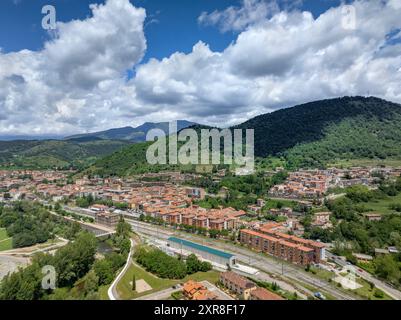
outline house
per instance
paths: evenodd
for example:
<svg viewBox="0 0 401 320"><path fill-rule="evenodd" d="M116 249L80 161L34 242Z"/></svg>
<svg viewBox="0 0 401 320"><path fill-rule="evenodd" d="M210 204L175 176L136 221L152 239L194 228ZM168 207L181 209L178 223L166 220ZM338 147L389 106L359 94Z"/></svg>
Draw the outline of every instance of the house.
<svg viewBox="0 0 401 320"><path fill-rule="evenodd" d="M258 287L250 292L250 300L285 300L285 299L278 295L267 290L268 289Z"/></svg>
<svg viewBox="0 0 401 320"><path fill-rule="evenodd" d="M115 213L112 213L105 211L101 212L96 212L95 217L95 222L102 225L106 226L110 228L114 228L118 223L120 219L120 215Z"/></svg>
<svg viewBox="0 0 401 320"><path fill-rule="evenodd" d="M228 271L220 274L220 281L223 285L225 287L237 295L244 300L249 300L250 295L251 291L257 288L255 283L236 273L231 271Z"/></svg>
<svg viewBox="0 0 401 320"><path fill-rule="evenodd" d="M207 289L203 284L191 280L187 282L186 282L183 287L183 293L185 297L189 300L217 300L217 296L212 292Z"/></svg>
<svg viewBox="0 0 401 320"><path fill-rule="evenodd" d="M318 225L324 225L330 222L330 220L331 212L318 212L314 214L314 223Z"/></svg>
<svg viewBox="0 0 401 320"><path fill-rule="evenodd" d="M380 221L382 219L382 215L380 213L376 213L372 212L373 213L369 213L365 214L365 217L370 221Z"/></svg>
<svg viewBox="0 0 401 320"><path fill-rule="evenodd" d="M373 260L373 257L370 255L356 253L352 253L353 256L360 262L369 262Z"/></svg>

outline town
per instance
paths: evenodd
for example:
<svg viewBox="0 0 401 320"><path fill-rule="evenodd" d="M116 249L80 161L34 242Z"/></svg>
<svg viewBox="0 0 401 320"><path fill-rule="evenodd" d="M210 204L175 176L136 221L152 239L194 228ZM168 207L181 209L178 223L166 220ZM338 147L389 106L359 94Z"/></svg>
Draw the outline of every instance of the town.
<svg viewBox="0 0 401 320"><path fill-rule="evenodd" d="M237 297L244 299L275 300L284 298L258 286L244 276L258 273L259 264L246 265L244 258L240 263L237 254L197 243L198 239L194 235L225 241L290 264L308 269L312 266L321 270L334 270L334 262L340 263L345 269L347 264L332 253L333 243L305 238L304 216L312 214L311 227L323 230L332 228L331 212L324 206L325 200L335 198L346 191L340 191L353 186L364 186L372 190L376 190L381 179L391 180L400 176L401 169L388 167L312 170L289 172L285 181L265 191L266 196L259 198L245 210L238 210L232 207L204 208L198 203L210 195L206 189L190 184L195 180L203 177L201 173L166 172L141 174L127 178L112 177L108 178L81 176L72 171L0 170L0 201L7 203L23 200L40 203L49 208L58 207L76 217L86 217L92 223L92 227L101 226L107 230L115 230L122 218L129 222L136 233L140 234L155 247L172 256L189 256L193 253L202 260L210 262L215 269L222 271L219 282L227 291L210 290L210 284L191 280L182 285L183 295L186 299L212 300ZM294 206L265 207L269 201L291 201ZM376 213L367 213L365 218L371 221L380 220L381 216ZM359 262L372 259L369 255L354 253ZM212 179L224 179L225 170L214 172ZM377 254L383 254L386 249L377 247ZM303 293L294 287L293 292ZM339 276L340 283L346 279Z"/></svg>

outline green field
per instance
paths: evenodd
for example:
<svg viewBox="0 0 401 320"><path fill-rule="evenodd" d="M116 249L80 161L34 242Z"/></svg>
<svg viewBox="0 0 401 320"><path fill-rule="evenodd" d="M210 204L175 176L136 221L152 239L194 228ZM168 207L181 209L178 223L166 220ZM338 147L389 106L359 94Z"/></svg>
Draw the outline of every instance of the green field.
<svg viewBox="0 0 401 320"><path fill-rule="evenodd" d="M333 163L331 163L327 164L327 167L341 167L345 168L354 167L376 167L381 166L400 167L401 165L401 159L393 159L389 158L384 160L380 159L359 159L343 160L339 160Z"/></svg>
<svg viewBox="0 0 401 320"><path fill-rule="evenodd" d="M124 300L128 300L137 298L141 296L153 293L161 290L166 289L178 283L179 282L175 280L163 279L157 277L138 266L133 263L117 285L117 291L120 298ZM131 284L134 273L136 280L144 279L152 288L152 290L144 292L140 294L132 290L132 286Z"/></svg>
<svg viewBox="0 0 401 320"><path fill-rule="evenodd" d="M0 251L3 251L12 249L12 238L8 237L6 230L7 229L2 228L1 230L0 228Z"/></svg>
<svg viewBox="0 0 401 320"><path fill-rule="evenodd" d="M187 276L183 279L179 280L163 279L159 278L152 274L148 272L136 264L132 264L120 281L117 285L117 291L120 299L127 300L135 299L139 297L157 292L162 290L167 289L177 284L187 282L188 280L203 281L208 281L213 284L217 282L219 278L219 272L214 271L204 272L200 272ZM132 290L132 283L131 285L134 273L136 280L144 279L153 289L140 294Z"/></svg>
<svg viewBox="0 0 401 320"><path fill-rule="evenodd" d="M364 298L370 300L393 300L392 298L383 292L381 297L376 297L375 294L376 292L381 291L376 288L372 288L366 280L359 278L358 277L357 282L362 285L362 287L358 289L354 290L355 293Z"/></svg>
<svg viewBox="0 0 401 320"><path fill-rule="evenodd" d="M372 201L366 203L362 203L370 210L386 214L393 213L397 213L396 211L392 210L389 208L391 204L401 204L401 194L397 194L399 195L392 197L388 197L385 199L378 200Z"/></svg>

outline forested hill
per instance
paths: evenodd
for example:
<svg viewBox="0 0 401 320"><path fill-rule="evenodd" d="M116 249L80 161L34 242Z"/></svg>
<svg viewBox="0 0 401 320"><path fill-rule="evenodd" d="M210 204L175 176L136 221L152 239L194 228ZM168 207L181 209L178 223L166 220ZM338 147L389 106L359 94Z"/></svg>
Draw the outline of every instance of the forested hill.
<svg viewBox="0 0 401 320"><path fill-rule="evenodd" d="M265 157L271 155L285 155L290 162L297 166L318 166L334 159L374 158L401 157L401 105L372 97L367 98L361 97L346 97L313 102L281 110L256 117L236 127L255 129L255 152L257 156Z"/></svg>
<svg viewBox="0 0 401 320"><path fill-rule="evenodd" d="M68 168L72 166L78 168L83 168L93 163L98 159L111 154L129 144L128 142L122 141L105 140L93 141L68 141L50 140L36 141L0 141L0 167L11 167L39 169L58 168Z"/></svg>
<svg viewBox="0 0 401 320"><path fill-rule="evenodd" d="M280 156L285 158L288 166L292 168L307 167L322 167L337 160L401 158L401 105L372 97L368 98L360 97L346 97L313 102L281 110L254 118L234 128L255 129L255 153L257 157ZM110 174L128 174L140 171L163 170L160 166L148 166L145 157L147 144L138 144L126 148L97 162L91 169L91 173ZM195 129L201 129L195 125Z"/></svg>

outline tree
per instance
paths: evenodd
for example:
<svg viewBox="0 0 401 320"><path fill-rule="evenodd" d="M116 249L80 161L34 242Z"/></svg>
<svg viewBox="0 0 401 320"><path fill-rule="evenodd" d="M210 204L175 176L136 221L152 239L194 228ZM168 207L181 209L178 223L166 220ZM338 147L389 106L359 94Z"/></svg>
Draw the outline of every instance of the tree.
<svg viewBox="0 0 401 320"><path fill-rule="evenodd" d="M116 227L116 235L119 236L126 238L129 238L132 230L131 225L125 221L122 215L121 214L120 219Z"/></svg>
<svg viewBox="0 0 401 320"><path fill-rule="evenodd" d="M105 285L109 284L113 281L114 277L114 272L112 263L108 260L107 259L104 259L96 261L93 268L99 280L99 284L101 285Z"/></svg>
<svg viewBox="0 0 401 320"><path fill-rule="evenodd" d="M132 283L132 291L136 291L136 278L135 274L133 274Z"/></svg>
<svg viewBox="0 0 401 320"><path fill-rule="evenodd" d="M57 251L54 257L54 263L58 276L57 282L59 286L63 287L66 286L72 287L75 282L86 274L92 266L95 260L95 255L97 247L97 240L93 234L86 232L82 232L77 237L75 241Z"/></svg>
<svg viewBox="0 0 401 320"><path fill-rule="evenodd" d="M378 276L391 282L391 283L399 285L400 277L400 271L396 261L394 259L391 255L384 255L375 259L374 263L376 268L376 273Z"/></svg>

